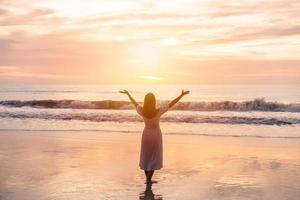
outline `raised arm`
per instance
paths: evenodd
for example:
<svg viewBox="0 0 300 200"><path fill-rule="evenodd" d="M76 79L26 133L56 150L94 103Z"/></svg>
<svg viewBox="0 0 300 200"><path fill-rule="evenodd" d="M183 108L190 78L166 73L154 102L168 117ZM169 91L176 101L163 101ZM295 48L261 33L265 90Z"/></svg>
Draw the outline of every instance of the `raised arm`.
<svg viewBox="0 0 300 200"><path fill-rule="evenodd" d="M169 102L168 106L171 107L175 105L182 97L190 93L189 92L188 90L186 91L182 90L181 94L176 98L174 99L170 102Z"/></svg>
<svg viewBox="0 0 300 200"><path fill-rule="evenodd" d="M124 91L119 91L120 93L125 94L128 96L132 104L136 107L138 106L138 104L135 100L129 93L127 90L122 90Z"/></svg>

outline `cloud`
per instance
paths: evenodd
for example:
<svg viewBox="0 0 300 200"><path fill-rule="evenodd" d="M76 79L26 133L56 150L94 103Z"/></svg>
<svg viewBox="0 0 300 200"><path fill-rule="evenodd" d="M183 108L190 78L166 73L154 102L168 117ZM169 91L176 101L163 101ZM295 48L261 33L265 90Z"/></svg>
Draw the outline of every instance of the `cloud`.
<svg viewBox="0 0 300 200"><path fill-rule="evenodd" d="M8 14L8 11L5 9L0 8L0 16L2 16Z"/></svg>
<svg viewBox="0 0 300 200"><path fill-rule="evenodd" d="M274 27L260 28L248 30L247 32L234 34L234 33L226 37L220 37L220 38L209 41L208 42L208 43L213 44L219 44L237 42L253 40L257 40L269 38L274 38L283 37L287 36L300 35L300 25L294 25L296 26L286 27Z"/></svg>
<svg viewBox="0 0 300 200"><path fill-rule="evenodd" d="M19 25L23 26L26 25L30 25L42 23L49 20L50 19L44 19L41 17L45 17L50 15L54 13L54 11L50 9L39 8L37 9L30 10L23 14L16 14L7 10L4 10L3 13L0 18L0 25L3 26L14 26Z"/></svg>
<svg viewBox="0 0 300 200"><path fill-rule="evenodd" d="M295 44L300 38L300 26L298 18L300 10L300 2L295 0L253 1L248 0L239 2L232 0L221 1L217 0L209 1L199 1L193 0L168 2L163 0L154 2L134 1L129 0L120 2L94 1L87 2L83 1L51 0L34 0L29 3L23 0L0 0L0 65L7 66L18 66L25 71L11 72L10 75L28 77L36 73L47 74L59 74L70 73L74 76L80 76L84 70L87 77L96 79L96 73L111 73L115 71L125 73L133 69L127 61L133 58L128 57L128 52L136 50L145 43L149 43L161 46L162 51L166 56L164 64L179 70L183 66L188 69L194 66L203 65L202 61L218 60L217 63L204 65L217 68L216 65L237 65L233 61L228 64L227 60L231 59L240 61L239 69L256 66L253 60L261 60L270 61L269 65L275 67L279 61L283 66L290 66L290 60L296 60L298 64L292 66L299 68L300 45ZM292 74L293 69L287 67ZM81 11L85 13L76 12Z"/></svg>
<svg viewBox="0 0 300 200"><path fill-rule="evenodd" d="M7 72L16 71L18 68L14 66L0 66L0 74L7 73Z"/></svg>
<svg viewBox="0 0 300 200"><path fill-rule="evenodd" d="M41 80L64 80L73 79L72 76L71 76L64 74L44 73L31 72L27 72L24 68L15 66L0 66L0 78L3 80L8 80L22 79Z"/></svg>

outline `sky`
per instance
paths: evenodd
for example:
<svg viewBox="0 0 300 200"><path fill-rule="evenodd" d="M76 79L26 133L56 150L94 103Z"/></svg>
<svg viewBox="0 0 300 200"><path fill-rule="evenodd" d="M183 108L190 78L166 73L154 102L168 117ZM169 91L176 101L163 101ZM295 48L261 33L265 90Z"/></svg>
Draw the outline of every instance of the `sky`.
<svg viewBox="0 0 300 200"><path fill-rule="evenodd" d="M0 84L104 84L117 83L201 84L300 84L300 0L295 0L245 0L241 1L237 0L156 0L87 0L0 0Z"/></svg>

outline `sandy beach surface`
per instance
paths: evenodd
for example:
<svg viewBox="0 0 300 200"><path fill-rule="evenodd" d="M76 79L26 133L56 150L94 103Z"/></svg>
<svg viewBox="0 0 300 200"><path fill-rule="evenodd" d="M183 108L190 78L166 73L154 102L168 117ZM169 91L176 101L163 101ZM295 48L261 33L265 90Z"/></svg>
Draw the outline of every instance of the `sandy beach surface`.
<svg viewBox="0 0 300 200"><path fill-rule="evenodd" d="M67 200L71 199L98 200L164 199L169 200L197 200L201 199L220 200L226 199L257 200L298 200L300 196L300 139L260 138L218 137L185 135L164 135L164 168L154 175L155 184L147 188L144 182L144 175L138 166L140 142L141 134L131 133L75 132L69 131L0 131L0 200Z"/></svg>

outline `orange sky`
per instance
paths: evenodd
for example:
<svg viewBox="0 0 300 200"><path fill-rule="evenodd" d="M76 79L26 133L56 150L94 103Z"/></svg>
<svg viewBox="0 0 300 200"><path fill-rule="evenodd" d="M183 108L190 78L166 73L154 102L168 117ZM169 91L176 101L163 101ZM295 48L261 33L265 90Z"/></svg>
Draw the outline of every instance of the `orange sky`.
<svg viewBox="0 0 300 200"><path fill-rule="evenodd" d="M21 0L0 0L0 83L52 83L75 84L122 83L172 83L181 84L185 83L196 84L300 84L300 0L283 0L261 1L247 0L241 1L227 0L223 1L215 0L150 1L126 0L111 0L107 1L93 0L86 1L80 0L33 0L29 1Z"/></svg>

